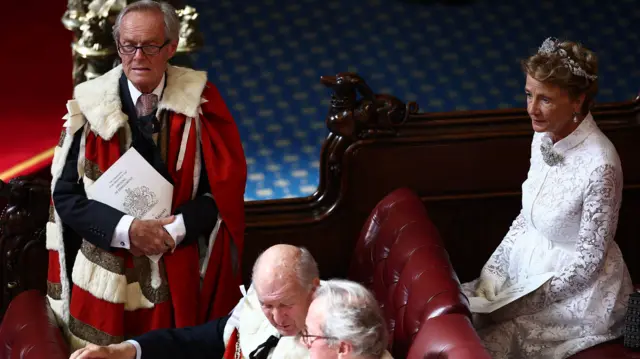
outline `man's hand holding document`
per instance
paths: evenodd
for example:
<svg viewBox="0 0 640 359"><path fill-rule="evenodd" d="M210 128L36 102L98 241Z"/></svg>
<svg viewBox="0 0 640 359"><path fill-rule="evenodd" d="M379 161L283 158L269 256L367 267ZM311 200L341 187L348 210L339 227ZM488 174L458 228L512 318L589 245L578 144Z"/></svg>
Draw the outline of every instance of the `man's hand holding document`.
<svg viewBox="0 0 640 359"><path fill-rule="evenodd" d="M126 152L90 187L89 198L104 203L133 217L129 231L130 251L135 255L144 254L156 263L167 250L172 250L176 243L165 227L170 226L174 219L171 213L173 194L173 185L169 182L148 163L133 147Z"/></svg>

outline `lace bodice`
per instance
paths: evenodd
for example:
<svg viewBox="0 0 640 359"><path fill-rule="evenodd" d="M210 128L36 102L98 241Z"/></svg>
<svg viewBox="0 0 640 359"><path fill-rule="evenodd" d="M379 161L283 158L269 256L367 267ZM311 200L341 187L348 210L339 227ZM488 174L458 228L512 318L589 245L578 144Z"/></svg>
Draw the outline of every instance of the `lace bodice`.
<svg viewBox="0 0 640 359"><path fill-rule="evenodd" d="M589 117L573 134L554 145L554 151L564 158L558 165L550 166L544 161L540 148L544 140L548 138L548 134L536 134L532 143L532 152L531 167L527 179L522 185L523 193L522 204L524 218L538 233L551 241L575 243L579 238L581 222L591 220L582 216L585 203L601 208L596 209L603 216L610 206L618 207L620 203L622 184L622 173L619 159L613 146L600 131Z"/></svg>

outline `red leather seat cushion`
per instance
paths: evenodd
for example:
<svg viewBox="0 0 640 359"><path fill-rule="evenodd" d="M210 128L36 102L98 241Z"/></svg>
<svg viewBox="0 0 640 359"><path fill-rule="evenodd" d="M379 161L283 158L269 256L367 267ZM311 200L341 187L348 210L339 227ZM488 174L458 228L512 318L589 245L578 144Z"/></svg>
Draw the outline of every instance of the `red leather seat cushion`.
<svg viewBox="0 0 640 359"><path fill-rule="evenodd" d="M50 314L46 300L42 293L36 290L30 290L20 294L12 300L7 310L0 327L0 342L1 346L0 358L13 359L67 359L69 355L69 350L54 319Z"/></svg>
<svg viewBox="0 0 640 359"><path fill-rule="evenodd" d="M444 359L448 358L463 359L491 359L482 345L478 336L472 326L469 319L466 315L456 314L450 314L436 317L427 321L417 336L407 358L414 359Z"/></svg>

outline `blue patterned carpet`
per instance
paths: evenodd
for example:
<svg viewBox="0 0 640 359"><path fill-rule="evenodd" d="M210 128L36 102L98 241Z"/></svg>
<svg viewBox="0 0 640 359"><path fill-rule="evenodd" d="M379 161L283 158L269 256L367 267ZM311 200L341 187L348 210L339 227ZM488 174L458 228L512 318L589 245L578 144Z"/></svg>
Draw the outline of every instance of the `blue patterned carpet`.
<svg viewBox="0 0 640 359"><path fill-rule="evenodd" d="M366 1L342 0L261 0L190 0L199 12L207 46L193 58L195 67L206 70L225 98L239 124L248 163L247 200L305 196L314 192L318 184L318 163L320 148L327 132L324 122L331 92L319 84L319 77L343 71L355 71L365 78L374 91L393 94L407 101L417 101L424 112L524 107L523 81L518 61L533 52L547 36L577 40L598 53L600 61L600 92L596 100L603 103L633 99L640 90L640 37L637 26L640 21L640 0L593 1L544 1L512 0L508 6L499 1L472 1L470 5L450 6L425 1L373 0Z"/></svg>

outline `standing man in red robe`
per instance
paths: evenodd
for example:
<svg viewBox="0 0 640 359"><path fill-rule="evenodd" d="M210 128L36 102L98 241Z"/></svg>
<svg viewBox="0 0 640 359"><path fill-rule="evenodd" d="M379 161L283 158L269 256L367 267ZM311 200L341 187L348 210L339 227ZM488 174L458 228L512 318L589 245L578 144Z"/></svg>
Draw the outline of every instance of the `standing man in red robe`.
<svg viewBox="0 0 640 359"><path fill-rule="evenodd" d="M78 85L74 92L74 99L68 102L66 120L52 165L52 203L50 220L47 226L47 247L49 251L48 300L73 349L89 344L108 345L154 329L191 326L228 314L242 296L240 290L244 224L244 192L246 181L246 163L237 127L219 92L207 79L206 73L169 65L168 61L177 51L180 23L175 11L170 5L149 0L141 0L128 6L119 14L113 32L122 64L102 76ZM89 190L93 183L130 148L137 150L148 163L173 185L172 216L157 220L146 220L135 218L91 198ZM147 256L163 255L157 263Z"/></svg>

